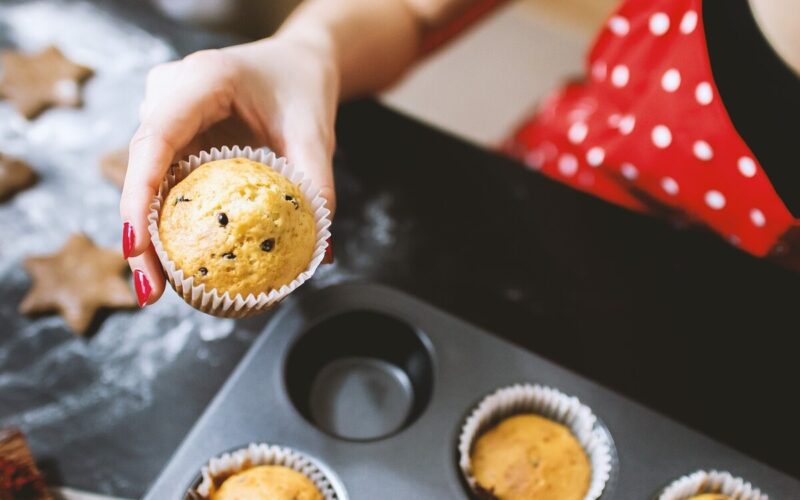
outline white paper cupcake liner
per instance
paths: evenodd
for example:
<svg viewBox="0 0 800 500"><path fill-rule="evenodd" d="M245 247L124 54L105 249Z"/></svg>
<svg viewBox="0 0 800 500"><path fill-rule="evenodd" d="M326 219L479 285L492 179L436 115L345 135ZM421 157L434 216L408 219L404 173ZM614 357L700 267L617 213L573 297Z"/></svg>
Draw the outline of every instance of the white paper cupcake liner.
<svg viewBox="0 0 800 500"><path fill-rule="evenodd" d="M477 438L504 418L523 413L533 413L547 418L564 425L569 428L586 453L591 467L591 480L584 500L595 500L600 497L610 477L615 459L614 445L608 432L600 423L589 407L581 403L577 398L566 395L555 389L539 385L518 384L500 389L484 398L465 421L459 439L459 466L464 477L472 490L477 493L477 483L472 474L470 454L473 444Z"/></svg>
<svg viewBox="0 0 800 500"><path fill-rule="evenodd" d="M260 465L274 465L288 467L308 477L326 500L347 500L346 493L341 485L327 468L310 457L290 448L262 443L258 444L253 443L246 448L241 449L212 458L201 470L201 479L199 484L186 493L188 498L209 499L219 485L217 481L226 479L232 475Z"/></svg>
<svg viewBox="0 0 800 500"><path fill-rule="evenodd" d="M320 195L320 191L303 175L302 171L284 158L280 158L267 148L253 149L249 147L242 148L236 146L219 149L215 148L189 157L170 168L151 204L148 219L148 229L152 242L169 282L176 291L187 303L204 312L220 317L239 318L249 316L270 308L300 286L312 276L323 259L330 235L328 229L330 212L326 207L326 200ZM204 284L195 285L193 276L185 274L168 256L160 240L158 226L162 205L170 190L196 168L211 161L234 158L246 158L263 164L283 175L298 186L310 204L316 225L316 241L311 260L307 268L292 281L278 289L266 290L256 295L250 294L245 297L240 294L231 297L228 291L222 294L215 288L206 290Z"/></svg>
<svg viewBox="0 0 800 500"><path fill-rule="evenodd" d="M695 495L707 493L717 493L725 495L737 500L768 500L768 496L750 483L727 472L714 470L708 471L700 470L688 475L683 476L674 481L662 491L658 498L660 500L685 500Z"/></svg>

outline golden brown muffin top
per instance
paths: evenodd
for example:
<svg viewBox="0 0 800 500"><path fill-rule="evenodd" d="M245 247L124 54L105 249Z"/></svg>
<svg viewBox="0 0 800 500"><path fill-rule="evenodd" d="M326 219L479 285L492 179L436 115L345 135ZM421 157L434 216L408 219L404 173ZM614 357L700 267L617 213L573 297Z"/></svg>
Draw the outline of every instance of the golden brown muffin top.
<svg viewBox="0 0 800 500"><path fill-rule="evenodd" d="M733 498L719 493L706 493L704 494L694 495L686 500L733 500Z"/></svg>
<svg viewBox="0 0 800 500"><path fill-rule="evenodd" d="M471 458L472 474L481 488L500 500L582 500L588 490L591 474L591 469L586 453L568 428L549 419L533 414L522 414L507 418L478 438L473 447Z"/></svg>
<svg viewBox="0 0 800 500"><path fill-rule="evenodd" d="M251 468L227 478L216 492L211 494L211 500L323 500L323 496L308 477L288 467L271 465L265 465Z"/></svg>
<svg viewBox="0 0 800 500"><path fill-rule="evenodd" d="M221 293L230 292L231 297L238 293L243 295L265 293L289 283L307 268L313 253L316 237L315 222L309 204L298 187L270 167L247 159L237 158L210 162L199 167L170 190L162 209L159 225L159 233L163 246L169 257L186 276L193 276L196 285L205 284L207 289L216 288Z"/></svg>

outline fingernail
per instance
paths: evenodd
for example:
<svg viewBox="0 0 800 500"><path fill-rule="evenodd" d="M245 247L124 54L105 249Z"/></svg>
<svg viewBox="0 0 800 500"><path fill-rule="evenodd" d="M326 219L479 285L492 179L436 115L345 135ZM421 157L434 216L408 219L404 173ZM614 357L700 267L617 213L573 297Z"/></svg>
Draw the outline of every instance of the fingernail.
<svg viewBox="0 0 800 500"><path fill-rule="evenodd" d="M135 232L133 227L130 223L126 221L123 225L122 238L122 243L123 255L125 259L129 258L131 254L135 244Z"/></svg>
<svg viewBox="0 0 800 500"><path fill-rule="evenodd" d="M325 250L325 254L322 263L325 264L332 264L334 261L333 251L332 244L332 240L330 237L327 241L327 246Z"/></svg>
<svg viewBox="0 0 800 500"><path fill-rule="evenodd" d="M137 296L139 307L142 308L146 305L152 290L152 286L143 271L139 270L135 270L133 274L134 284Z"/></svg>

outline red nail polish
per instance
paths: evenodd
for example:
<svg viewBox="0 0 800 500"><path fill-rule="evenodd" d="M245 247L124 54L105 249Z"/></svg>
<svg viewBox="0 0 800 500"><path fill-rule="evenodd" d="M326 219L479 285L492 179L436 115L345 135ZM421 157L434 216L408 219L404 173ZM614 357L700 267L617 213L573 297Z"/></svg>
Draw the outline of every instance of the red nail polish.
<svg viewBox="0 0 800 500"><path fill-rule="evenodd" d="M122 238L122 243L123 255L125 259L128 259L131 254L135 244L135 232L133 227L130 223L126 221L123 225Z"/></svg>
<svg viewBox="0 0 800 500"><path fill-rule="evenodd" d="M139 306L141 308L145 306L150 296L152 290L152 286L143 271L139 270L135 270L133 274L133 278Z"/></svg>
<svg viewBox="0 0 800 500"><path fill-rule="evenodd" d="M332 240L330 237L327 241L327 246L325 250L325 254L323 259L322 262L324 264L331 264L335 261L334 260L332 245Z"/></svg>

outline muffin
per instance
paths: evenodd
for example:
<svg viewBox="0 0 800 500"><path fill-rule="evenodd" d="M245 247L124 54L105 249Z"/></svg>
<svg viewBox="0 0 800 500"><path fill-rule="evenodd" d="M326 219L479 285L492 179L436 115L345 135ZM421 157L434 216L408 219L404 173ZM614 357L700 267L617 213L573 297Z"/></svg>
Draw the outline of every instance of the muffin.
<svg viewBox="0 0 800 500"><path fill-rule="evenodd" d="M161 244L170 260L188 277L193 277L195 286L204 285L206 290L215 289L222 295L227 292L229 296L267 293L290 283L308 267L315 249L316 225L312 208L299 188L288 179L268 166L246 158L231 158L208 162L197 167L169 191L160 214L158 230Z"/></svg>
<svg viewBox="0 0 800 500"><path fill-rule="evenodd" d="M699 470L679 478L670 483L658 496L658 500L768 500L768 496L751 483L724 471L710 470Z"/></svg>
<svg viewBox="0 0 800 500"><path fill-rule="evenodd" d="M339 500L347 497L342 486L330 471L312 457L291 448L263 443L253 443L246 447L211 458L201 469L199 479L187 490L186 499L202 500Z"/></svg>
<svg viewBox="0 0 800 500"><path fill-rule="evenodd" d="M591 468L588 458L581 445L566 426L535 414L520 414L505 419L478 438L471 453L472 472L479 489L486 493L488 497L504 500L582 500L588 491L591 475Z"/></svg>
<svg viewBox="0 0 800 500"><path fill-rule="evenodd" d="M589 407L573 396L569 396L556 389L536 384L517 384L500 388L483 398L464 421L458 441L459 468L467 485L476 497L489 500L598 500L615 469L616 455L611 436Z"/></svg>
<svg viewBox="0 0 800 500"><path fill-rule="evenodd" d="M211 495L211 500L323 500L323 496L309 478L298 472L287 467L272 465L261 465L237 473L226 479L215 493Z"/></svg>

